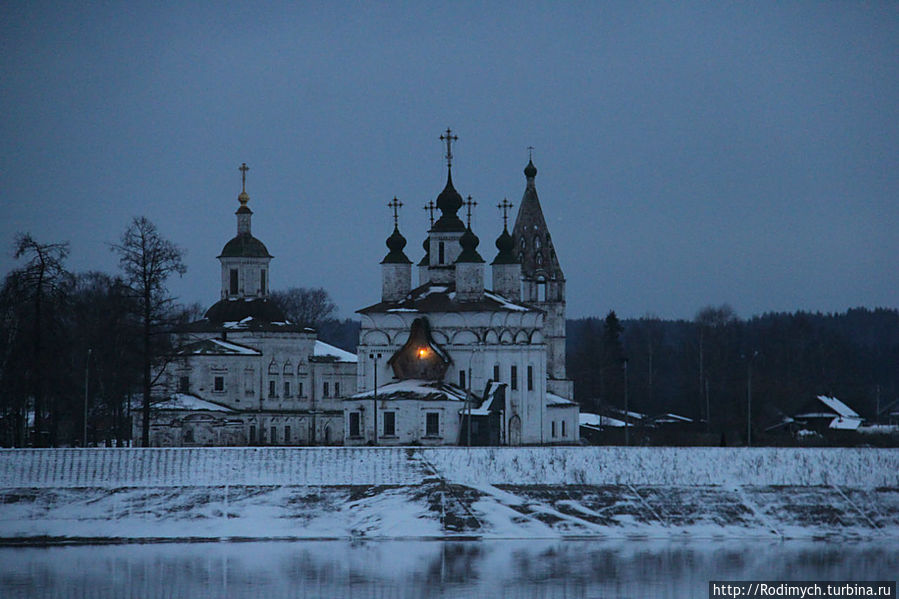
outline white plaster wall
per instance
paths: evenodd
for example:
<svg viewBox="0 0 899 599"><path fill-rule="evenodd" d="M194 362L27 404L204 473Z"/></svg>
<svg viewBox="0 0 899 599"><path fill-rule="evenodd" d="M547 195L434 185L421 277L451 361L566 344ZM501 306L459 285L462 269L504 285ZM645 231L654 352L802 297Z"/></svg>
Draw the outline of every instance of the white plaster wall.
<svg viewBox="0 0 899 599"><path fill-rule="evenodd" d="M451 400L442 401L408 400L379 400L377 410L377 425L378 437L377 444L382 446L415 444L428 445L458 445L460 430L460 419L459 412L462 408L462 402ZM349 428L349 413L358 411L361 416L362 437L358 438L346 438L346 445L365 445L373 442L373 432L372 427L374 408L374 399L348 400L344 402L344 425L348 436ZM439 413L439 436L429 438L426 433L426 415L429 411ZM384 437L384 412L394 412L396 416L396 436Z"/></svg>
<svg viewBox="0 0 899 599"><path fill-rule="evenodd" d="M412 268L411 264L382 263L382 301L389 302L399 301L405 297L411 290L411 272Z"/></svg>

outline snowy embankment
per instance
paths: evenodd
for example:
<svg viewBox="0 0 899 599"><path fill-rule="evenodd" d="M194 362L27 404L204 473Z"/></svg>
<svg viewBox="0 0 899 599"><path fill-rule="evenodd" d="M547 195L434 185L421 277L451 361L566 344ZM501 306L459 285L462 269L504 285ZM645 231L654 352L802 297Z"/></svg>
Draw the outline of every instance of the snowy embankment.
<svg viewBox="0 0 899 599"><path fill-rule="evenodd" d="M888 449L587 448L228 448L0 450L0 540L11 542L50 540L213 538L363 538L472 536L481 538L751 536L791 538L835 535L876 538L899 537L899 451Z"/></svg>

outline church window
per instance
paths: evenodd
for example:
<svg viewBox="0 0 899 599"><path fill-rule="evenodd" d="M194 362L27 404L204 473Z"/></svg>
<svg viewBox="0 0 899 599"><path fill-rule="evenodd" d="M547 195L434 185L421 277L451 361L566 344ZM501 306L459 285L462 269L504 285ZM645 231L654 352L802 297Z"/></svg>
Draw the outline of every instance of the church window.
<svg viewBox="0 0 899 599"><path fill-rule="evenodd" d="M179 378L178 391L181 393L189 393L189 376L180 376Z"/></svg>
<svg viewBox="0 0 899 599"><path fill-rule="evenodd" d="M543 264L543 259L542 252L537 251L535 258L535 261L538 266L542 266Z"/></svg>
<svg viewBox="0 0 899 599"><path fill-rule="evenodd" d="M566 437L566 422L563 420L561 423L561 431L562 437Z"/></svg>
<svg viewBox="0 0 899 599"><path fill-rule="evenodd" d="M325 397L329 397L330 390L329 386L329 382L325 381L327 382L323 382L323 396Z"/></svg>
<svg viewBox="0 0 899 599"><path fill-rule="evenodd" d="M444 242L440 241L438 245L438 250L439 264L443 264L444 263L445 255L445 249Z"/></svg>
<svg viewBox="0 0 899 599"><path fill-rule="evenodd" d="M291 363L289 359L288 361L285 362L283 369L283 374L286 375L292 376L293 374L293 368Z"/></svg>
<svg viewBox="0 0 899 599"><path fill-rule="evenodd" d="M527 390L532 392L533 388L533 366L529 365L527 368Z"/></svg>
<svg viewBox="0 0 899 599"><path fill-rule="evenodd" d="M277 430L275 426L271 426L270 429L270 443L273 445L277 443Z"/></svg>
<svg viewBox="0 0 899 599"><path fill-rule="evenodd" d="M286 399L290 397L290 382L288 381L284 381L283 386L283 395Z"/></svg>
<svg viewBox="0 0 899 599"><path fill-rule="evenodd" d="M249 428L249 443L251 444L255 444L256 440L256 428L253 424Z"/></svg>
<svg viewBox="0 0 899 599"><path fill-rule="evenodd" d="M290 443L291 435L291 427L288 425L284 427L284 444L288 444Z"/></svg>
<svg viewBox="0 0 899 599"><path fill-rule="evenodd" d="M391 437L396 435L396 412L384 412L383 417L383 436L387 437Z"/></svg>
<svg viewBox="0 0 899 599"><path fill-rule="evenodd" d="M518 388L517 375L517 365L512 365L510 369L510 386L512 390L516 390Z"/></svg>
<svg viewBox="0 0 899 599"><path fill-rule="evenodd" d="M541 247L541 241L539 236L535 236L534 241L534 248L538 251Z"/></svg>
<svg viewBox="0 0 899 599"><path fill-rule="evenodd" d="M275 398L276 396L276 381L270 379L269 384L269 398Z"/></svg>
<svg viewBox="0 0 899 599"><path fill-rule="evenodd" d="M554 439L557 435L556 426L556 421L552 421L551 424L551 435Z"/></svg>
<svg viewBox="0 0 899 599"><path fill-rule="evenodd" d="M232 295L238 295L238 269L232 268L230 271L230 280L229 293Z"/></svg>
<svg viewBox="0 0 899 599"><path fill-rule="evenodd" d="M274 359L270 362L268 369L269 374L276 375L279 373L278 367L277 364Z"/></svg>
<svg viewBox="0 0 899 599"><path fill-rule="evenodd" d="M520 247L521 251L524 251L526 248L526 241L524 237L522 236L520 239Z"/></svg>
<svg viewBox="0 0 899 599"><path fill-rule="evenodd" d="M349 436L356 438L361 437L361 416L360 412L349 412ZM328 432L326 428L326 434Z"/></svg>
<svg viewBox="0 0 899 599"><path fill-rule="evenodd" d="M493 368L493 379L496 383L500 381L500 368L499 364L495 364Z"/></svg>
<svg viewBox="0 0 899 599"><path fill-rule="evenodd" d="M334 383L334 393L335 397L339 397L340 393L340 385L339 381Z"/></svg>
<svg viewBox="0 0 899 599"><path fill-rule="evenodd" d="M302 382L298 382L298 392L297 392L299 397L303 397L303 382L301 381Z"/></svg>
<svg viewBox="0 0 899 599"><path fill-rule="evenodd" d="M262 269L260 272L260 291L263 296L267 293L266 288L266 270Z"/></svg>
<svg viewBox="0 0 899 599"><path fill-rule="evenodd" d="M214 376L214 392L224 392L224 376Z"/></svg>
<svg viewBox="0 0 899 599"><path fill-rule="evenodd" d="M542 279L537 282L537 302L543 302L547 301L547 285L545 280Z"/></svg>
<svg viewBox="0 0 899 599"><path fill-rule="evenodd" d="M460 370L459 373L459 385L462 389L466 388L466 374L465 370Z"/></svg>
<svg viewBox="0 0 899 599"><path fill-rule="evenodd" d="M439 412L427 412L426 415L426 425L425 436L430 437L439 437Z"/></svg>

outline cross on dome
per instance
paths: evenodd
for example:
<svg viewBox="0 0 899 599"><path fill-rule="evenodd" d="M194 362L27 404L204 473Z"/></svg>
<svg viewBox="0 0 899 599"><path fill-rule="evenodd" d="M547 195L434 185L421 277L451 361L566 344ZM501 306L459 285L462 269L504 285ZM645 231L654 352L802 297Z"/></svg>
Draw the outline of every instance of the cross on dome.
<svg viewBox="0 0 899 599"><path fill-rule="evenodd" d="M428 211L429 215L430 227L433 228L434 222L434 211L436 208L436 206L432 199L431 201L424 205L424 210Z"/></svg>
<svg viewBox="0 0 899 599"><path fill-rule="evenodd" d="M242 173L242 192L245 192L246 174L246 173L249 169L249 168L245 162L239 167L239 169Z"/></svg>
<svg viewBox="0 0 899 599"><path fill-rule="evenodd" d="M452 130L448 127L445 133L440 136L440 140L445 142L447 150L445 157L447 161L448 168L451 168L453 156L452 151L452 142L456 141L458 140L458 136L452 134Z"/></svg>
<svg viewBox="0 0 899 599"><path fill-rule="evenodd" d="M498 209L502 210L503 214L504 229L507 229L508 210L512 208L515 204L509 202L505 197L502 202L496 205Z"/></svg>
<svg viewBox="0 0 899 599"><path fill-rule="evenodd" d="M477 202L473 200L471 195L469 195L464 203L465 203L467 210L467 225L470 229L471 221L471 215L473 207L477 206Z"/></svg>
<svg viewBox="0 0 899 599"><path fill-rule="evenodd" d="M392 201L386 205L393 210L393 215L395 227L399 226L398 225L398 209L404 205L395 196Z"/></svg>

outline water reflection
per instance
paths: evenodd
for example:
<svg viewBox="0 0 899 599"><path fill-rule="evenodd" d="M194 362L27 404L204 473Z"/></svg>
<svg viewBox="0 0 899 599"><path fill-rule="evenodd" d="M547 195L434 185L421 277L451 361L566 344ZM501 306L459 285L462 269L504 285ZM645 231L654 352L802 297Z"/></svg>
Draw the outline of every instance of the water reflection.
<svg viewBox="0 0 899 599"><path fill-rule="evenodd" d="M595 597L706 597L709 579L842 580L890 580L899 569L899 553L892 543L767 542L541 541L431 542L423 541L340 542L305 541L295 542L201 543L51 547L0 548L0 597L118 598L177 597L207 598L232 597L538 597L542 598Z"/></svg>

